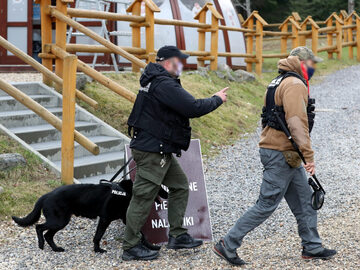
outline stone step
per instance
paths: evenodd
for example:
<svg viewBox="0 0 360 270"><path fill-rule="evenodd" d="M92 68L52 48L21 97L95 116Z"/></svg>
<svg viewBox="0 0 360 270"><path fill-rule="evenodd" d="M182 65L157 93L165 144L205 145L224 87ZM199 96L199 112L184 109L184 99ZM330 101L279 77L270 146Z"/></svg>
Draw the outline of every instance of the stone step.
<svg viewBox="0 0 360 270"><path fill-rule="evenodd" d="M36 82L31 82L33 83L13 83L12 85L27 95L34 95L47 94L49 93L41 84ZM0 91L0 96L8 96L8 95L5 91L1 90Z"/></svg>
<svg viewBox="0 0 360 270"><path fill-rule="evenodd" d="M112 152L108 153L100 154L96 156L88 156L76 158L74 160L74 177L77 179L86 178L104 174L109 174L113 172L120 168L124 161L124 151L118 151L116 152ZM61 161L57 161L53 163L55 163L59 169L61 167Z"/></svg>
<svg viewBox="0 0 360 270"><path fill-rule="evenodd" d="M15 111L10 111L0 112L0 123L8 128L11 128L25 126L29 126L46 124L48 123L44 120L34 112L31 110L17 110ZM48 110L56 116L60 118L61 118L62 114L62 108L60 107L55 107L53 108L49 108Z"/></svg>
<svg viewBox="0 0 360 270"><path fill-rule="evenodd" d="M119 137L103 136L92 136L87 138L99 146L100 150L100 154L111 152L122 151L124 148L123 140ZM61 140L52 141L38 143L30 144L30 146L52 161L57 161L61 160ZM77 158L88 156L93 156L92 154L76 142L74 144L74 157Z"/></svg>
<svg viewBox="0 0 360 270"><path fill-rule="evenodd" d="M10 128L10 131L17 135L21 139L30 144L35 143L45 142L57 140L61 140L61 132L56 129L56 128L49 124L42 124L44 125L25 126ZM83 121L75 121L75 129L87 137L101 134L101 128L98 123Z"/></svg>
<svg viewBox="0 0 360 270"><path fill-rule="evenodd" d="M0 96L0 111L13 111L24 110L28 109L27 107L22 104L12 97L10 96ZM56 96L52 95L38 94L40 95L30 95L28 96L41 105L47 108L53 107L57 107L62 104L59 104L59 100L61 102Z"/></svg>

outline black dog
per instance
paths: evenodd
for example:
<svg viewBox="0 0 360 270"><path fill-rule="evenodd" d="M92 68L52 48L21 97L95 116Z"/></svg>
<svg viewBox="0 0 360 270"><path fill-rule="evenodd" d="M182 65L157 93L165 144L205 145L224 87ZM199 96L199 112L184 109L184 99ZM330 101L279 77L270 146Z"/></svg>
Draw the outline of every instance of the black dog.
<svg viewBox="0 0 360 270"><path fill-rule="evenodd" d="M100 248L100 241L104 234L107 228L113 220L120 219L126 224L126 213L131 199L133 182L130 180L124 180L118 183L110 182L99 184L85 184L62 186L40 197L36 203L33 211L24 218L20 218L13 216L12 219L19 225L23 227L29 226L35 224L39 219L41 215L41 209L46 219L45 223L36 225L36 230L38 238L38 244L40 249L44 249L44 238L53 251L60 252L65 250L55 244L53 238L55 234L69 223L72 215L93 219L100 217L96 232L93 239L94 245L94 251L102 253L107 251ZM158 249L160 248L149 243L143 236L142 240L144 245L151 249ZM159 196L166 199L168 195L166 191L162 189L159 192ZM43 235L44 230L48 232Z"/></svg>

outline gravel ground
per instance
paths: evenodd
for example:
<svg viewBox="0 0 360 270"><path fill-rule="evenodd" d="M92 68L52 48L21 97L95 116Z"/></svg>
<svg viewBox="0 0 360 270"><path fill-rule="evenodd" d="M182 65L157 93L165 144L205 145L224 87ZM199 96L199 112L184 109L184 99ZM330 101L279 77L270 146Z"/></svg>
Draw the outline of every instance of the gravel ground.
<svg viewBox="0 0 360 270"><path fill-rule="evenodd" d="M338 250L338 255L330 261L303 261L300 256L301 251L300 240L297 235L296 221L284 201L270 218L246 237L243 245L239 250L239 255L248 262L245 269L360 269L360 194L357 190L360 183L359 171L360 167L360 129L359 122L360 86L357 80L360 76L360 66L354 66L336 72L324 78L323 82L312 87L311 91L317 100L318 112L312 138L316 154L317 174L327 193L325 205L319 212L319 229L324 245ZM67 249L65 253L53 253L46 244L44 252L37 248L35 232L34 228L19 228L12 222L1 222L0 227L0 269L175 269L231 269L229 265L212 254L210 242L198 249L189 251L174 251L163 248L159 260L151 262L135 262L127 263L121 261L121 243L123 236L123 225L119 222L113 222L107 231L103 244L109 253L99 255L92 251L92 239L96 225L95 221L79 218L73 218L70 224L55 236L55 241ZM205 161L208 194L215 241L229 230L240 215L256 201L261 181L262 168L259 159L257 143L260 130L253 134L249 134L230 147L223 148L218 156Z"/></svg>

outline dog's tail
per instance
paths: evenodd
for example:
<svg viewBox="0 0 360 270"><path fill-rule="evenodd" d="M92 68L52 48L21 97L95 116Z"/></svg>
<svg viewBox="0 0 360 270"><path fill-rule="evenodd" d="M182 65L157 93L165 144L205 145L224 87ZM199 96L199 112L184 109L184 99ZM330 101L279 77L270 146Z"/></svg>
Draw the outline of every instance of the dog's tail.
<svg viewBox="0 0 360 270"><path fill-rule="evenodd" d="M36 223L39 219L41 215L41 211L43 206L43 202L46 197L46 195L43 195L43 196L39 198L34 207L33 211L23 218L15 217L17 216L12 216L12 218L19 226L24 227L32 225Z"/></svg>

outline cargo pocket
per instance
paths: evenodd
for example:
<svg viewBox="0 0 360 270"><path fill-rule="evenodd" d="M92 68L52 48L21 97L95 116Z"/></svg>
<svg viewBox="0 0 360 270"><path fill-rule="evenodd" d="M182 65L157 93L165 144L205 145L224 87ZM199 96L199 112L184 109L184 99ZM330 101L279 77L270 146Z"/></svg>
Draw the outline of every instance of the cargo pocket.
<svg viewBox="0 0 360 270"><path fill-rule="evenodd" d="M260 194L258 204L263 208L269 211L274 211L278 205L281 200L282 190L279 186L275 185L264 178L260 189Z"/></svg>

